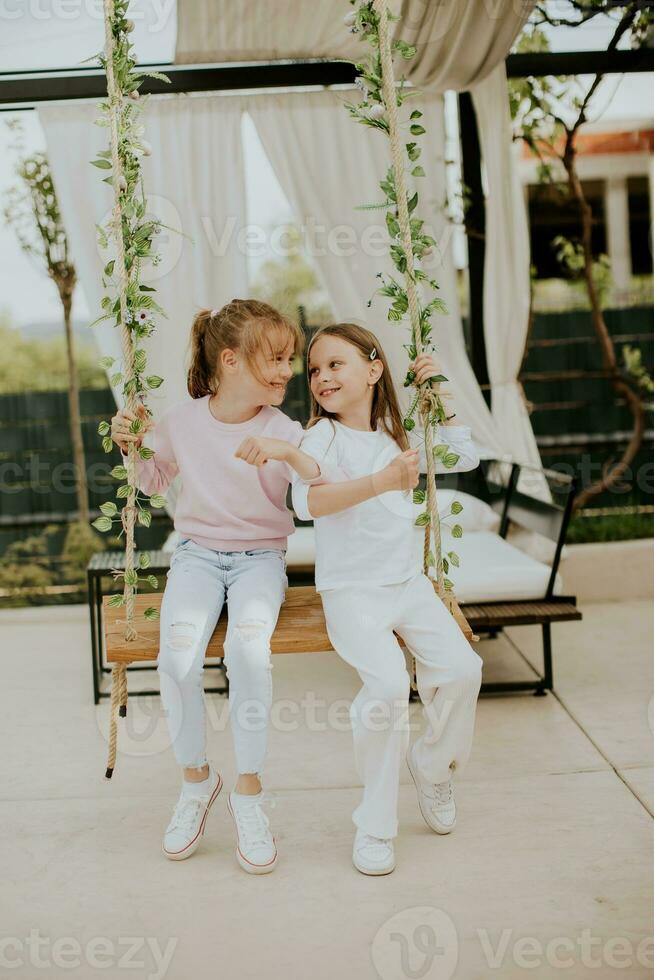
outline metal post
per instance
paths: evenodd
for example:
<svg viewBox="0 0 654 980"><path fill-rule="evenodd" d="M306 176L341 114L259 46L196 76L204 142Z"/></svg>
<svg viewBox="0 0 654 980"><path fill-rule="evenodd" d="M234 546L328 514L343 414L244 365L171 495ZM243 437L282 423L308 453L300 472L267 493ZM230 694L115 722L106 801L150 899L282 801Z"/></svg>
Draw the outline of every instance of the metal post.
<svg viewBox="0 0 654 980"><path fill-rule="evenodd" d="M483 301L486 221L485 206L481 175L481 151L476 116L470 92L461 92L458 96L462 170L462 179L468 200L464 219L468 246L469 307L470 332L470 360L479 386L489 385L484 332L484 308ZM489 389L482 387L482 393L490 408L491 397Z"/></svg>

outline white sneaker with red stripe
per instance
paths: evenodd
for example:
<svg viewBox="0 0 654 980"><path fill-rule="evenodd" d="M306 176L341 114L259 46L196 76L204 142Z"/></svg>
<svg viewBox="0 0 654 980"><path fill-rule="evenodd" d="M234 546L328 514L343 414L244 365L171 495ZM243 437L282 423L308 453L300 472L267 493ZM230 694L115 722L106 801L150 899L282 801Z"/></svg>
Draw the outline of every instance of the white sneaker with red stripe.
<svg viewBox="0 0 654 980"><path fill-rule="evenodd" d="M165 832L162 847L164 855L171 860L182 860L191 856L200 844L204 831L207 817L211 806L221 790L223 784L220 774L210 767L210 775L209 792L195 794L192 790L187 789L183 790L176 805L170 822Z"/></svg>
<svg viewBox="0 0 654 980"><path fill-rule="evenodd" d="M238 839L236 853L237 861L246 872L253 874L267 874L275 868L277 861L277 851L275 841L270 829L269 819L263 811L262 806L266 799L263 791L255 795L248 795L231 792L228 798L228 808L234 820Z"/></svg>

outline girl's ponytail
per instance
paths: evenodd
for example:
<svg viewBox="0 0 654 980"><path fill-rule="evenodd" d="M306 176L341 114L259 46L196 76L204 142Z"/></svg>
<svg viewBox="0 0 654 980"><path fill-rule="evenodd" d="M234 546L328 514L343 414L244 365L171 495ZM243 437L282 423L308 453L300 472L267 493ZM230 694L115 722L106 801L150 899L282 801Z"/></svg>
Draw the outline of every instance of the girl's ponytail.
<svg viewBox="0 0 654 980"><path fill-rule="evenodd" d="M217 387L214 368L208 361L206 346L207 329L211 321L214 311L202 309L195 316L191 328L190 347L191 345L190 365L187 376L187 387L191 398L196 399L215 392Z"/></svg>

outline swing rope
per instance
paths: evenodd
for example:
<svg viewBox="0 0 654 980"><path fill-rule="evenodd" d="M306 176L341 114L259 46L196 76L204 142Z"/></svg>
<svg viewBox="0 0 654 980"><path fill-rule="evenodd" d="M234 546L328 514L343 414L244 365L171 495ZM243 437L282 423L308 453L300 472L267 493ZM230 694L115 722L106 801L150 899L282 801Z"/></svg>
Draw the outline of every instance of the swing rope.
<svg viewBox="0 0 654 980"><path fill-rule="evenodd" d="M120 329L124 377L127 383L126 408L135 415L137 403L134 384L128 384L134 377L134 345L127 323L127 300L128 280L123 235L123 220L120 185L124 176L119 151L118 114L122 105L123 95L116 82L114 67L115 41L112 29L114 18L114 0L104 0L105 51L114 197L111 223L116 246L116 267L119 279ZM128 582L134 569L135 487L136 473L134 443L128 443L127 473L128 495L121 517L125 538L124 602L126 613L124 636L125 641L134 641L138 635L134 627L134 586ZM111 709L108 758L105 775L108 780L112 777L116 759L118 727L117 718L126 716L128 695L126 664L119 663L112 666Z"/></svg>
<svg viewBox="0 0 654 980"><path fill-rule="evenodd" d="M400 136L394 73L386 0L373 0L379 16L379 47L382 70L382 93L387 112L391 150L392 167L395 181L398 220L406 263L406 288L413 341L419 357L423 351L421 332L421 316L414 273L414 260L403 153ZM427 508L430 519L425 528L423 559L423 571L428 576L431 537L433 533L436 565L438 594L444 599L445 594L440 525L437 507L433 442L430 415L439 398L438 391L440 384L433 388L433 382L429 381L421 389L419 406L424 435L427 471Z"/></svg>

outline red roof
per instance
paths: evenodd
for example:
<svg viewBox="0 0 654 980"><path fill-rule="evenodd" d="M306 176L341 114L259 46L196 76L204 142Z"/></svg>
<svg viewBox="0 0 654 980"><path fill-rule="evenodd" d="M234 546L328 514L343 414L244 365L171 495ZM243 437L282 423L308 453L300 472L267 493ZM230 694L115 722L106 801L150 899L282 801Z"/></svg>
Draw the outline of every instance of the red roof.
<svg viewBox="0 0 654 980"><path fill-rule="evenodd" d="M625 131L584 132L583 127L576 139L577 151L579 155L591 155L621 153L645 153L654 151L654 129L637 129ZM523 143L523 157L528 158L533 156L527 144ZM557 150L562 149L562 143L556 143Z"/></svg>

